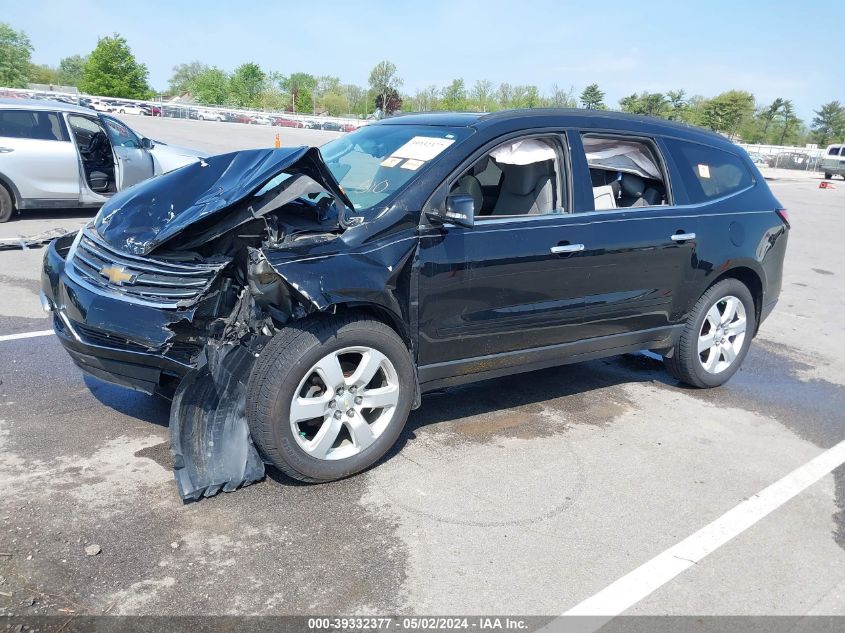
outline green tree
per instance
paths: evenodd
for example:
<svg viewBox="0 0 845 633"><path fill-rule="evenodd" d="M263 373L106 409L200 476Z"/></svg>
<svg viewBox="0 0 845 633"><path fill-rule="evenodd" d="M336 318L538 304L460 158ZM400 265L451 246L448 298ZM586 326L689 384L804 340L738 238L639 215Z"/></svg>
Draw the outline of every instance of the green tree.
<svg viewBox="0 0 845 633"><path fill-rule="evenodd" d="M833 101L822 105L820 109L815 111L815 115L811 123L811 127L815 141L821 146L825 146L830 142L845 140L845 108L837 101Z"/></svg>
<svg viewBox="0 0 845 633"><path fill-rule="evenodd" d="M383 60L377 64L372 70L369 76L369 87L375 93L376 108L381 108L383 104L387 104L387 109L381 109L384 114L392 112L389 108L396 99L401 105L401 100L398 95L399 88L403 85L403 81L398 75L398 70L395 64L387 60Z"/></svg>
<svg viewBox="0 0 845 633"><path fill-rule="evenodd" d="M235 105L243 107L257 107L261 94L266 90L267 76L257 63L249 62L238 66L230 77L228 84L230 101Z"/></svg>
<svg viewBox="0 0 845 633"><path fill-rule="evenodd" d="M694 125L704 125L704 110L709 101L701 95L693 95L687 99L684 108L679 112L680 120L686 123Z"/></svg>
<svg viewBox="0 0 845 633"><path fill-rule="evenodd" d="M61 59L58 68L58 84L65 86L79 86L82 81L85 63L87 58L77 54Z"/></svg>
<svg viewBox="0 0 845 633"><path fill-rule="evenodd" d="M289 96L289 102L295 112L314 112L316 109L316 101L315 97L318 86L318 80L313 75L302 72L297 72L281 80L281 87Z"/></svg>
<svg viewBox="0 0 845 633"><path fill-rule="evenodd" d="M349 103L350 112L357 114L366 115L368 110L368 97L366 89L360 86L352 84L348 84L342 87L347 96Z"/></svg>
<svg viewBox="0 0 845 633"><path fill-rule="evenodd" d="M31 83L38 84L54 85L58 84L58 71L54 68L44 65L31 64L29 74Z"/></svg>
<svg viewBox="0 0 845 633"><path fill-rule="evenodd" d="M469 93L469 97L474 108L479 111L485 112L491 109L492 102L494 101L494 84L489 80L485 79L476 81Z"/></svg>
<svg viewBox="0 0 845 633"><path fill-rule="evenodd" d="M577 101L574 95L574 88L572 87L567 91L560 88L557 84L553 84L550 100L550 105L554 107L567 108L577 108Z"/></svg>
<svg viewBox="0 0 845 633"><path fill-rule="evenodd" d="M125 38L116 33L112 36L100 38L97 45L88 57L84 67L80 89L87 94L116 97L140 99L148 98L152 95L148 82L148 71L146 66L136 60Z"/></svg>
<svg viewBox="0 0 845 633"><path fill-rule="evenodd" d="M513 100L514 102L514 88L511 84L504 82L499 85L496 95L497 100L500 108L505 109L514 107Z"/></svg>
<svg viewBox="0 0 845 633"><path fill-rule="evenodd" d="M525 107L530 108L535 108L542 107L544 104L539 89L536 85L527 85L524 90Z"/></svg>
<svg viewBox="0 0 845 633"><path fill-rule="evenodd" d="M702 111L702 123L713 130L725 133L732 137L736 135L738 129L743 120L750 116L754 110L754 96L744 91L733 90L718 95L704 104Z"/></svg>
<svg viewBox="0 0 845 633"><path fill-rule="evenodd" d="M181 95L192 91L192 84L196 77L210 69L208 65L195 60L191 62L179 64L173 67L173 74L169 81L170 92L175 95Z"/></svg>
<svg viewBox="0 0 845 633"><path fill-rule="evenodd" d="M778 97L767 107L762 110L759 116L763 123L762 130L762 136L764 140L767 136L770 125L779 114L785 102L782 98Z"/></svg>
<svg viewBox="0 0 845 633"><path fill-rule="evenodd" d="M590 109L605 109L606 107L603 101L604 101L605 94L595 82L586 87L579 97L583 108Z"/></svg>
<svg viewBox="0 0 845 633"><path fill-rule="evenodd" d="M201 72L192 79L190 85L190 91L196 101L203 104L210 105L221 105L226 103L229 92L229 77L224 71L216 67L211 67Z"/></svg>
<svg viewBox="0 0 845 633"><path fill-rule="evenodd" d="M449 86L443 89L441 97L442 109L454 111L466 110L466 103L467 95L463 79L454 79Z"/></svg>
<svg viewBox="0 0 845 633"><path fill-rule="evenodd" d="M800 122L795 113L793 104L791 100L785 100L780 111L780 117L783 121L783 125L778 144L783 145L787 138L800 123Z"/></svg>
<svg viewBox="0 0 845 633"><path fill-rule="evenodd" d="M334 116L338 116L348 114L352 111L348 97L345 91L339 90L326 93L322 98L322 106L329 115Z"/></svg>
<svg viewBox="0 0 845 633"><path fill-rule="evenodd" d="M637 113L640 111L641 107L640 99L638 94L634 93L619 100L619 106L621 111L631 113Z"/></svg>
<svg viewBox="0 0 845 633"><path fill-rule="evenodd" d="M23 88L27 85L31 68L31 55L33 48L29 39L23 31L15 31L8 23L0 22L0 85L13 88Z"/></svg>
<svg viewBox="0 0 845 633"><path fill-rule="evenodd" d="M620 109L627 112L657 117L661 117L668 116L670 109L665 96L661 93L650 93L645 91L641 94L633 94L624 98L619 101Z"/></svg>
<svg viewBox="0 0 845 633"><path fill-rule="evenodd" d="M682 88L681 90L671 90L666 93L669 108L669 112L667 116L670 120L682 120L684 111L688 106L685 96L686 94Z"/></svg>

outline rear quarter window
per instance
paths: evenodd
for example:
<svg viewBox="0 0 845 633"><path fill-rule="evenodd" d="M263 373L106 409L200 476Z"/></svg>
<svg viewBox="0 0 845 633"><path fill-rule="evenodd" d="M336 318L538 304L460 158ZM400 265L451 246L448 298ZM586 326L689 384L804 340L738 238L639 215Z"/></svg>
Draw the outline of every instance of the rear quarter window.
<svg viewBox="0 0 845 633"><path fill-rule="evenodd" d="M832 155L834 156L839 155L840 149L839 147L830 147L828 151L828 155Z"/></svg>
<svg viewBox="0 0 845 633"><path fill-rule="evenodd" d="M666 139L666 144L678 168L691 203L699 203L734 193L754 185L754 178L744 162L739 156L730 152L697 143L682 141L675 139Z"/></svg>

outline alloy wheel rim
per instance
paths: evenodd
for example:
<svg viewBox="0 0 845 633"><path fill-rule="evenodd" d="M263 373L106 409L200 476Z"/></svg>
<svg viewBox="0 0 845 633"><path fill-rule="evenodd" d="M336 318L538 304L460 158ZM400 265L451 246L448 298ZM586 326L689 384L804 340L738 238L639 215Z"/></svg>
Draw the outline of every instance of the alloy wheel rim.
<svg viewBox="0 0 845 633"><path fill-rule="evenodd" d="M708 311L702 324L698 338L698 353L699 361L704 370L711 374L718 374L726 370L733 365L742 348L745 339L747 324L746 311L743 304L737 297L730 295L722 298L715 302Z"/></svg>
<svg viewBox="0 0 845 633"><path fill-rule="evenodd" d="M335 460L348 458L363 452L382 435L394 417L399 399L399 384L398 375L391 361L379 351L364 345L345 348L329 353L311 367L297 387L291 402L289 420L294 437L298 445L306 454L320 460Z"/></svg>

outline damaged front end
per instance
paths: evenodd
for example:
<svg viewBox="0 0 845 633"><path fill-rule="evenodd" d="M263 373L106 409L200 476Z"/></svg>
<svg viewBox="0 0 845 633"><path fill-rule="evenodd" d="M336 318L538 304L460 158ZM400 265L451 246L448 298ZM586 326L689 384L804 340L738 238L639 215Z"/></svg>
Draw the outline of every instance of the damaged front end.
<svg viewBox="0 0 845 633"><path fill-rule="evenodd" d="M312 248L334 241L361 218L348 218L352 205L313 148L244 151L212 157L136 186L111 198L92 223L77 234L52 242L45 257L43 279L45 308L53 312L55 331L77 365L94 376L127 387L173 398L170 426L175 475L181 498L188 501L245 486L264 477L264 466L250 438L245 412L246 385L255 360L275 333L288 322L326 308L325 298L313 298L307 270L290 279L269 259L287 251Z"/></svg>

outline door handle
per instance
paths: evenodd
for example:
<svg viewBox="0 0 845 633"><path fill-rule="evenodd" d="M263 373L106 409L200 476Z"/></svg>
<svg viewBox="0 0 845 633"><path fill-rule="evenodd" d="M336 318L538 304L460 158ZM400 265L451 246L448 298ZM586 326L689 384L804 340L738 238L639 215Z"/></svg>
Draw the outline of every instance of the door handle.
<svg viewBox="0 0 845 633"><path fill-rule="evenodd" d="M554 246L550 248L551 253L556 254L567 253L571 253L583 251L585 248L584 244L566 244L564 245L560 245Z"/></svg>
<svg viewBox="0 0 845 633"><path fill-rule="evenodd" d="M0 147L0 153L10 153L14 151L14 148Z"/></svg>
<svg viewBox="0 0 845 633"><path fill-rule="evenodd" d="M696 233L677 233L679 234L674 234L670 236L671 240L677 242L681 242L696 239Z"/></svg>

